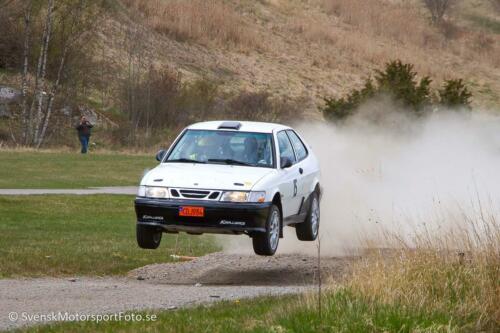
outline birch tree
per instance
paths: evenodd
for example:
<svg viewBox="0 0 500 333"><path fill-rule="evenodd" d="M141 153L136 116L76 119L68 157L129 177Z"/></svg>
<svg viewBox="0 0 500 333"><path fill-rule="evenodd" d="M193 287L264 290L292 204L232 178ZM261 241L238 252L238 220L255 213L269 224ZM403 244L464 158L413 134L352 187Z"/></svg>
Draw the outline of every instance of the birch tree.
<svg viewBox="0 0 500 333"><path fill-rule="evenodd" d="M42 120L42 107L44 96L46 95L45 82L48 51L52 30L52 26L54 7L54 0L48 0L48 4L46 17L44 27L41 47L38 64L37 77L36 94L35 92L37 106L35 119L34 130L32 137L32 144L36 145L39 139L39 131Z"/></svg>
<svg viewBox="0 0 500 333"><path fill-rule="evenodd" d="M22 82L21 87L21 110L22 132L22 142L27 145L28 131L28 121L27 98L28 82L29 56L31 36L31 20L33 8L33 0L25 1L23 10L24 28L23 58Z"/></svg>
<svg viewBox="0 0 500 333"><path fill-rule="evenodd" d="M43 144L52 118L54 105L61 87L64 83L64 77L70 54L79 47L78 43L85 37L92 38L91 30L96 19L100 16L100 12L96 11L97 2L88 0L45 0L40 2L45 5L43 13L41 41L34 74L34 82L32 86L31 102L28 108L29 73L29 66L30 52L33 47L31 42L33 38L32 33L33 5L36 0L27 0L24 4L24 41L22 73L22 100L21 105L22 135L24 144L38 148ZM59 31L59 44L54 45L53 35L55 31ZM48 69L49 63L57 69L48 79ZM59 52L54 52L54 47L58 47Z"/></svg>

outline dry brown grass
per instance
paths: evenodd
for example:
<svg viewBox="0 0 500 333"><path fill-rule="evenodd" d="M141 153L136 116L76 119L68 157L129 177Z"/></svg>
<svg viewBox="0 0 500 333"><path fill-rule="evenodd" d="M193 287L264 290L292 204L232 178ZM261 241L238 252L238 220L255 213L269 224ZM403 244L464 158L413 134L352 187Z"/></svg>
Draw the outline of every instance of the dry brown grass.
<svg viewBox="0 0 500 333"><path fill-rule="evenodd" d="M360 0L322 0L322 5L326 12L346 24L355 29L355 33L362 33L363 37L373 37L375 43L379 43L381 38L397 44L398 49L415 47L419 49L413 51L417 54L423 51L427 53L448 51L466 59L486 61L495 66L500 65L498 54L500 52L498 36L482 31L476 31L462 28L452 19L445 21L439 26L431 25L426 11L414 1Z"/></svg>
<svg viewBox="0 0 500 333"><path fill-rule="evenodd" d="M215 42L219 46L232 47L236 46L246 49L258 49L262 47L256 32L245 22L242 16L231 7L218 0L194 0L190 1L176 0L167 1L161 0L124 0L125 5L141 14L145 19L146 24L158 32L174 38L180 41L193 40L205 43Z"/></svg>
<svg viewBox="0 0 500 333"><path fill-rule="evenodd" d="M352 275L347 285L353 290L366 297L388 304L409 305L418 310L429 310L452 314L457 318L467 318L472 315L477 318L473 326L467 328L471 331L487 329L488 330L500 327L500 258L500 222L497 215L482 212L474 218L462 213L460 222L456 227L444 234L437 234L432 232L416 235L410 244L397 235L386 234L385 244L397 250L373 251L366 254L362 260L354 264Z"/></svg>
<svg viewBox="0 0 500 333"><path fill-rule="evenodd" d="M336 17L343 22L370 36L389 38L400 43L417 45L423 47L434 46L438 43L438 39L435 33L421 14L418 7L407 2L389 2L378 0L323 0L323 6L327 13Z"/></svg>
<svg viewBox="0 0 500 333"><path fill-rule="evenodd" d="M389 61L397 59L414 64L419 73L435 77L437 82L447 79L461 77L467 81L478 82L486 88L473 87L475 101L496 100L495 93L487 93L485 97L482 92L495 91L498 85L494 81L492 68L498 68L500 64L500 37L490 32L466 27L460 21L460 13L455 13L439 26L432 25L428 14L420 1L404 0L310 0L307 10L297 2L290 1L296 6L287 5L284 32L290 34L290 43L301 45L304 59L311 59L312 66L336 73L330 80L330 84L336 87L335 95L339 96L346 92L348 87L357 82L350 73L356 73L357 78L369 75L371 69L379 67ZM315 73L317 82L322 82L328 75L321 73ZM295 52L290 45L288 54ZM280 9L281 4L275 7Z"/></svg>
<svg viewBox="0 0 500 333"><path fill-rule="evenodd" d="M375 68L395 59L414 64L419 74L432 76L438 81L460 77L473 84L474 103L483 105L497 105L498 80L494 80L496 70L500 65L500 58L496 56L500 50L500 36L461 26L457 12L447 27L440 28L432 25L428 13L418 0L272 0L250 1L222 0L123 0L137 19L141 17L144 25L158 32L151 43L153 52L160 55L158 61L182 68L189 80L201 77L211 77L223 80L223 90L269 91L273 94L297 96L308 95L319 104L324 96L341 95L355 86ZM221 78L220 72L229 74Z"/></svg>

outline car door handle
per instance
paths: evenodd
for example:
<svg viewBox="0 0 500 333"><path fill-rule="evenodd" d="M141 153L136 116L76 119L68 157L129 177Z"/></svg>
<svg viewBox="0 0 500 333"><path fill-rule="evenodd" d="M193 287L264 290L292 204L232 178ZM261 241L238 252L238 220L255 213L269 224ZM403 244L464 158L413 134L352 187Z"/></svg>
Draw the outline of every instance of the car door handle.
<svg viewBox="0 0 500 333"><path fill-rule="evenodd" d="M303 171L305 171L301 168L299 168L299 173L302 174L303 174Z"/></svg>

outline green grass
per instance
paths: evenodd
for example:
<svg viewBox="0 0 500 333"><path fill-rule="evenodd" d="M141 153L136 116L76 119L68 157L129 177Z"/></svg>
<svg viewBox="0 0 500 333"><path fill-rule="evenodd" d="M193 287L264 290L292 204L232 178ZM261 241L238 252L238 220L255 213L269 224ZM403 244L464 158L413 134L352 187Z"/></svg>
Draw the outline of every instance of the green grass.
<svg viewBox="0 0 500 333"><path fill-rule="evenodd" d="M137 185L145 170L154 167L156 163L154 156L115 154L96 154L92 153L84 155L78 153L56 152L9 151L0 151L0 188L82 188L102 186L114 186Z"/></svg>
<svg viewBox="0 0 500 333"><path fill-rule="evenodd" d="M262 298L238 302L228 301L211 306L201 306L190 309L157 312L157 321L135 322L117 321L100 323L86 322L60 323L30 328L27 332L170 332L338 332L450 332L471 329L462 318L454 318L450 314L418 310L411 307L385 304L359 296L346 289L328 293L323 298L322 317L318 314L316 302L312 297L292 296L277 298ZM156 314L152 310L141 315Z"/></svg>
<svg viewBox="0 0 500 333"><path fill-rule="evenodd" d="M171 261L170 254L174 253L175 240L177 236L164 234L160 247L156 250L143 250L137 247L135 236L135 216L132 196L95 195L91 196L30 196L0 197L0 277L27 276L96 275L122 274L134 268L154 263ZM199 256L217 250L211 236L192 236L179 233L178 254Z"/></svg>

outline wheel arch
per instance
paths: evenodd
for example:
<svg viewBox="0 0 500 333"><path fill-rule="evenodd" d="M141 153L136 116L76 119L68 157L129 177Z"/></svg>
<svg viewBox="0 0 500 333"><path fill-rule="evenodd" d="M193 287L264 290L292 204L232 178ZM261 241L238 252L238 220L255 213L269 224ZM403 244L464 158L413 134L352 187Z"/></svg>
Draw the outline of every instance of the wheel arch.
<svg viewBox="0 0 500 333"><path fill-rule="evenodd" d="M310 190L309 193L311 194L314 192L318 194L318 199L319 197L320 201L323 193L323 189L320 183L319 179L315 179L311 184Z"/></svg>
<svg viewBox="0 0 500 333"><path fill-rule="evenodd" d="M280 228L280 238L283 238L283 211L281 199L281 195L279 191L276 191L273 196L272 203L278 206L280 213L280 221L281 219Z"/></svg>

